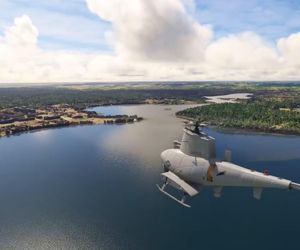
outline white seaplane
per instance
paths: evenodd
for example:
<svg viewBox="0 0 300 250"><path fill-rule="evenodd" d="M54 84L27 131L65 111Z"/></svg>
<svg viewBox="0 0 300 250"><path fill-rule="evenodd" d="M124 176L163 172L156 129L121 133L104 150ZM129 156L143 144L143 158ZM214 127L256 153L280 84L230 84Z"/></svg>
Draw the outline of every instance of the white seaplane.
<svg viewBox="0 0 300 250"><path fill-rule="evenodd" d="M186 202L187 197L191 197L197 195L204 186L212 186L215 197L221 197L223 187L253 187L253 195L255 199L260 199L264 188L296 189L300 191L300 185L289 180L269 175L267 171L263 173L248 169L231 163L231 151L227 150L225 152L223 161L216 161L215 139L203 133L201 129L204 125L198 123L190 124L183 129L184 133L181 142L174 140L174 148L165 150L161 154L162 163L164 171L162 174L163 180L162 186L157 185L158 189L164 194L186 207L191 207ZM166 190L170 186L182 192L181 198L177 198Z"/></svg>

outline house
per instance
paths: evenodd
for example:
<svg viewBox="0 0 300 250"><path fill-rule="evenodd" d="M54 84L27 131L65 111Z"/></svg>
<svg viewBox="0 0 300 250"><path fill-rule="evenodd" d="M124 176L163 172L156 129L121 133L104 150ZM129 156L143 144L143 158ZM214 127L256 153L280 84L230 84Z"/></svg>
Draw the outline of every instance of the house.
<svg viewBox="0 0 300 250"><path fill-rule="evenodd" d="M58 115L46 115L48 116L44 116L43 119L48 121L49 120L53 120L60 119L60 116Z"/></svg>

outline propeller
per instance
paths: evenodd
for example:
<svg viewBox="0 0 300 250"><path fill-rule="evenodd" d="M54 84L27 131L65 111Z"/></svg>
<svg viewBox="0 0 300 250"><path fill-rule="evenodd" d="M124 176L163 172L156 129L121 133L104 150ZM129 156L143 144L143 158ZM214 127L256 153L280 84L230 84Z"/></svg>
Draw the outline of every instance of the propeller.
<svg viewBox="0 0 300 250"><path fill-rule="evenodd" d="M207 127L207 124L205 123L200 123L198 119L197 121L189 121L187 124L186 128L198 134L201 133L202 128Z"/></svg>

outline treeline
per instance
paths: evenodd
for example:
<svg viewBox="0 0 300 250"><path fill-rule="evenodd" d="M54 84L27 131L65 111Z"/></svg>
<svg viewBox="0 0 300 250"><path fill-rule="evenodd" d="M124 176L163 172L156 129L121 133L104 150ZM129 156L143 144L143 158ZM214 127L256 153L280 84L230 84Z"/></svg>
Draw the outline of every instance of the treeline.
<svg viewBox="0 0 300 250"><path fill-rule="evenodd" d="M51 87L35 87L13 88L0 88L0 108L20 106L30 106L34 107L42 105L50 105L64 103L66 104L82 106L120 104L137 104L142 103L147 99L156 99L160 100L167 99L173 99L172 104L180 103L181 100L186 100L198 102L204 102L204 95L221 95L235 92L230 89L223 89L219 90L211 89L163 89L156 89L108 89L110 90L92 89L82 90L65 88Z"/></svg>
<svg viewBox="0 0 300 250"><path fill-rule="evenodd" d="M300 100L289 100L281 102L276 102L269 100L267 101L257 101L245 103L215 104L193 108L192 108L178 112L177 115L196 119L202 122L206 122L212 125L217 125L217 126L234 128L253 129L262 131L281 132L300 133Z"/></svg>
<svg viewBox="0 0 300 250"><path fill-rule="evenodd" d="M5 107L24 106L30 106L34 107L38 106L58 104L62 103L81 106L87 105L98 104L116 104L124 102L129 103L137 103L140 99L138 95L132 94L128 94L116 91L96 91L88 90L84 91L62 88L48 87L50 88L0 88L0 107L5 108Z"/></svg>

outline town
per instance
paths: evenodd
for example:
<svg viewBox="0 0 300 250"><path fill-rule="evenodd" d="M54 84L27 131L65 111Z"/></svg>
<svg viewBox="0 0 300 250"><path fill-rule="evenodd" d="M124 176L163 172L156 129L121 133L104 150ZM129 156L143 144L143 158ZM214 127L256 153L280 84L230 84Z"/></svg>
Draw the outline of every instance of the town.
<svg viewBox="0 0 300 250"><path fill-rule="evenodd" d="M89 111L66 104L56 104L58 105L45 106L34 108L23 106L10 108L0 109L0 137L12 135L18 133L41 129L46 128L61 127L74 125L95 124L113 124L132 123L144 119L135 115L130 116L126 115L114 115L114 116L98 114L94 111Z"/></svg>

